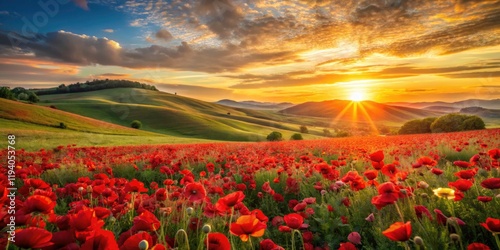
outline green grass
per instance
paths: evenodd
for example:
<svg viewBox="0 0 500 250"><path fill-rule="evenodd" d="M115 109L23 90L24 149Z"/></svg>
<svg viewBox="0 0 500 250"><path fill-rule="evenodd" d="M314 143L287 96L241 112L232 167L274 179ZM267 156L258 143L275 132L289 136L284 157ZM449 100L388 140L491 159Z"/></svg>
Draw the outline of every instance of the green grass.
<svg viewBox="0 0 500 250"><path fill-rule="evenodd" d="M295 119L273 112L265 111L253 111L242 109L237 109L180 96L161 92L138 89L114 89L98 91L41 96L41 104L47 106L54 105L59 109L115 124L127 126L134 120L140 120L143 125L142 130L174 136L232 141L262 141L271 131L280 131L287 140L294 133L298 132L300 124L311 124L311 119L307 117L307 120ZM304 139L321 138L323 128L311 129L309 136L305 134Z"/></svg>
<svg viewBox="0 0 500 250"><path fill-rule="evenodd" d="M16 148L22 148L28 151L35 151L43 148L50 149L59 146L65 146L75 144L78 146L109 146L132 145L157 144L197 143L202 142L208 142L210 141L193 138L186 138L163 135L117 135L82 132L67 130L18 121L12 120L8 120L0 118L0 135L4 138L9 134L14 134L16 137Z"/></svg>

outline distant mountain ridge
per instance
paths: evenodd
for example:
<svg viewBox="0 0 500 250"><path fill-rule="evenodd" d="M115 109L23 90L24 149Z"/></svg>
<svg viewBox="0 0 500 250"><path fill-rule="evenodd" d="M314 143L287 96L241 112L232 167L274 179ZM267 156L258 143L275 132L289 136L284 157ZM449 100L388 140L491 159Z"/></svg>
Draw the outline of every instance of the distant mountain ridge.
<svg viewBox="0 0 500 250"><path fill-rule="evenodd" d="M216 102L215 103L226 106L237 108L255 109L268 110L280 110L288 108L294 106L294 104L289 102L276 103L272 102L261 102L249 100L247 101L236 101L228 99L223 99Z"/></svg>
<svg viewBox="0 0 500 250"><path fill-rule="evenodd" d="M313 102L308 102L297 105L280 111L280 113L294 115L318 117L330 117L333 119L340 118L355 121L364 121L368 122L373 121L380 121L403 122L413 119L428 117L436 117L445 113L413 108L389 105L370 101L355 102L343 100L329 100L331 101Z"/></svg>
<svg viewBox="0 0 500 250"><path fill-rule="evenodd" d="M469 99L461 101L453 102L444 102L440 101L432 102L413 102L415 103L407 102L390 102L385 104L389 105L416 108L420 108L420 109L424 108L440 106L438 107L447 107L457 109L457 110L468 107L481 107L489 109L500 109L500 99L485 100L481 99Z"/></svg>

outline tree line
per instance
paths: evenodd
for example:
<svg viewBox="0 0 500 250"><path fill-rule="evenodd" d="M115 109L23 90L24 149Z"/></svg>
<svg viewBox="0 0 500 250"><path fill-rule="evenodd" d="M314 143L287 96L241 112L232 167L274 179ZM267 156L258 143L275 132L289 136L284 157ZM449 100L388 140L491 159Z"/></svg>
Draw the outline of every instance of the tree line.
<svg viewBox="0 0 500 250"><path fill-rule="evenodd" d="M78 82L73 84L66 85L62 84L55 88L41 89L30 89L38 95L44 95L57 94L72 93L92 91L107 89L118 88L138 88L156 91L159 91L155 86L142 83L134 81L124 80L97 79L96 79L82 83Z"/></svg>

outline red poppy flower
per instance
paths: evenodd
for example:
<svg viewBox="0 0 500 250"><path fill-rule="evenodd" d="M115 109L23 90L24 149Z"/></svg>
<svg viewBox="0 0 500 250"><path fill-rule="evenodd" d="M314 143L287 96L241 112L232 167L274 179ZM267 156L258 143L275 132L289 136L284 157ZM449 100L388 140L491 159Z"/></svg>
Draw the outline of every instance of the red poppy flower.
<svg viewBox="0 0 500 250"><path fill-rule="evenodd" d="M485 202L490 202L492 199L492 197L486 196L479 196L477 197L478 201L484 202L487 203Z"/></svg>
<svg viewBox="0 0 500 250"><path fill-rule="evenodd" d="M425 206L421 205L416 205L414 208L415 211L418 218L421 219L423 214L424 215L426 216L430 219L428 220L432 220L432 217L429 211Z"/></svg>
<svg viewBox="0 0 500 250"><path fill-rule="evenodd" d="M153 245L153 241L151 235L150 235L146 232L140 232L136 234L131 236L120 246L120 250L137 250L140 242L143 240L145 240L149 243L147 244L151 246Z"/></svg>
<svg viewBox="0 0 500 250"><path fill-rule="evenodd" d="M340 243L340 248L339 246L338 250L357 250L356 246L350 242L346 242L344 243Z"/></svg>
<svg viewBox="0 0 500 250"><path fill-rule="evenodd" d="M488 189L500 189L500 178L489 178L485 180L481 183L481 186Z"/></svg>
<svg viewBox="0 0 500 250"><path fill-rule="evenodd" d="M462 170L460 171L455 173L454 175L459 178L464 179L473 179L477 172L477 168L475 169L466 170Z"/></svg>
<svg viewBox="0 0 500 250"><path fill-rule="evenodd" d="M147 232L155 231L160 228L160 222L155 215L147 210L146 210L137 216L133 219L133 224L132 229L134 232L143 231L149 231Z"/></svg>
<svg viewBox="0 0 500 250"><path fill-rule="evenodd" d="M378 174L378 171L374 170L368 170L364 172L364 176L369 180L373 180L377 178Z"/></svg>
<svg viewBox="0 0 500 250"><path fill-rule="evenodd" d="M437 161L427 156L426 156L419 158L417 161L420 165L433 167L437 165Z"/></svg>
<svg viewBox="0 0 500 250"><path fill-rule="evenodd" d="M500 158L500 149L492 149L488 151L488 154L492 160L499 160Z"/></svg>
<svg viewBox="0 0 500 250"><path fill-rule="evenodd" d="M244 193L241 191L237 191L220 198L219 199L215 205L216 209L222 212L226 212L228 211L237 204L241 202L242 202L245 197Z"/></svg>
<svg viewBox="0 0 500 250"><path fill-rule="evenodd" d="M262 241L261 240L259 250L284 250L284 248L276 244L270 239L266 239Z"/></svg>
<svg viewBox="0 0 500 250"><path fill-rule="evenodd" d="M86 240L84 244L83 243L80 249L81 250L101 250L114 249L118 249L118 245L115 239L113 232L106 230L98 230L94 236Z"/></svg>
<svg viewBox="0 0 500 250"><path fill-rule="evenodd" d="M441 210L437 209L434 209L434 211L436 214L436 219L438 223L438 224L443 225L445 225L447 222L448 217L444 215L444 214Z"/></svg>
<svg viewBox="0 0 500 250"><path fill-rule="evenodd" d="M431 172L434 174L439 176L440 175L444 173L444 171L440 169L436 168L432 168Z"/></svg>
<svg viewBox="0 0 500 250"><path fill-rule="evenodd" d="M467 250L490 250L490 246L489 248L487 245L480 243L471 243L467 248Z"/></svg>
<svg viewBox="0 0 500 250"><path fill-rule="evenodd" d="M144 183L141 182L136 179L134 179L130 181L125 185L125 192L146 192L149 190L144 187Z"/></svg>
<svg viewBox="0 0 500 250"><path fill-rule="evenodd" d="M463 179L460 179L454 182L450 182L449 181L448 186L453 187L460 191L464 192L468 190L472 187L473 183L471 181Z"/></svg>
<svg viewBox="0 0 500 250"><path fill-rule="evenodd" d="M216 232L217 233L209 233L208 236L208 243L207 250L231 250L231 246L229 241L227 237L224 234ZM207 242L205 242L206 246Z"/></svg>
<svg viewBox="0 0 500 250"><path fill-rule="evenodd" d="M63 230L65 231L60 231L52 233L52 237L51 242L54 244L49 248L52 249L59 249L76 242L72 232L68 230Z"/></svg>
<svg viewBox="0 0 500 250"><path fill-rule="evenodd" d="M195 182L194 182L186 185L184 192L184 195L189 201L194 202L201 202L206 196L206 191L204 187L201 183Z"/></svg>
<svg viewBox="0 0 500 250"><path fill-rule="evenodd" d="M462 168L468 168L472 165L469 162L465 161L454 161L453 163L454 165L459 167Z"/></svg>
<svg viewBox="0 0 500 250"><path fill-rule="evenodd" d="M292 214L285 215L284 218L283 218L287 226L291 228L292 229L297 229L301 228L301 227L304 222L304 218L300 215L296 213L290 213Z"/></svg>
<svg viewBox="0 0 500 250"><path fill-rule="evenodd" d="M385 175L389 177L393 177L394 176L398 173L398 169L397 169L395 164L387 164L382 167L381 172Z"/></svg>
<svg viewBox="0 0 500 250"><path fill-rule="evenodd" d="M30 228L20 229L16 230L15 240L14 244L21 248L30 249L34 249L41 248L53 245L51 241L53 235L48 231L44 229L35 227L28 227Z"/></svg>
<svg viewBox="0 0 500 250"><path fill-rule="evenodd" d="M165 188L160 188L158 189L157 189L155 193L155 197L157 201L165 201L167 198L167 192Z"/></svg>
<svg viewBox="0 0 500 250"><path fill-rule="evenodd" d="M384 206L392 204L399 198L400 193L395 184L391 182L385 182L387 183L380 184L378 187L378 191L379 195L372 198L372 204L376 206L379 210L383 208Z"/></svg>
<svg viewBox="0 0 500 250"><path fill-rule="evenodd" d="M380 162L384 160L384 154L382 150L378 150L380 151L377 151L369 155L370 160L374 162Z"/></svg>
<svg viewBox="0 0 500 250"><path fill-rule="evenodd" d="M481 227L482 226L488 230L493 233L500 233L500 219L496 219L494 218L488 217L485 223L481 223Z"/></svg>
<svg viewBox="0 0 500 250"><path fill-rule="evenodd" d="M98 220L93 210L86 207L82 207L77 213L69 215L70 219L70 223L71 228L75 233L75 237L80 241L84 242L86 238L92 236L96 230L100 229L104 224L103 220Z"/></svg>
<svg viewBox="0 0 500 250"><path fill-rule="evenodd" d="M239 237L244 242L248 241L249 236L257 237L261 237L264 233L267 226L266 224L261 222L257 219L255 215L251 214L252 215L244 215L239 217L235 223L231 223L230 228L230 233Z"/></svg>
<svg viewBox="0 0 500 250"><path fill-rule="evenodd" d="M251 211L250 210L250 214L254 214L258 220L264 223L266 223L270 220L269 219L260 209L255 209Z"/></svg>
<svg viewBox="0 0 500 250"><path fill-rule="evenodd" d="M405 222L407 223L400 222L396 222L389 227L389 228L382 232L384 236L385 236L391 240L396 241L408 241L412 233L411 222Z"/></svg>
<svg viewBox="0 0 500 250"><path fill-rule="evenodd" d="M38 212L46 214L52 212L52 211L56 205L56 202L49 198L49 197L41 195L33 195L29 197L28 197L24 203L23 211L27 214L34 212Z"/></svg>

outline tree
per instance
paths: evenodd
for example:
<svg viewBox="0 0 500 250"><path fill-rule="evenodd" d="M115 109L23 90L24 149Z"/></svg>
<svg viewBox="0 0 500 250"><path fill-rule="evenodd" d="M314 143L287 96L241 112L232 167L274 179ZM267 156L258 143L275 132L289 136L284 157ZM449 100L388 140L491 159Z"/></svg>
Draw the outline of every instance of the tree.
<svg viewBox="0 0 500 250"><path fill-rule="evenodd" d="M461 128L462 131L473 130L485 129L485 124L483 120L479 117L474 115L475 116L470 116L466 119L465 119L460 128Z"/></svg>
<svg viewBox="0 0 500 250"><path fill-rule="evenodd" d="M265 138L269 141L281 141L283 138L282 134L280 132L274 131L272 132Z"/></svg>
<svg viewBox="0 0 500 250"><path fill-rule="evenodd" d="M133 122L132 120L131 126L132 128L139 129L142 127L142 123L140 121L136 120L135 120Z"/></svg>
<svg viewBox="0 0 500 250"><path fill-rule="evenodd" d="M11 99L13 99L13 95L9 87L0 87L0 98Z"/></svg>
<svg viewBox="0 0 500 250"><path fill-rule="evenodd" d="M24 93L21 93L17 95L17 99L20 100L24 101L28 100L28 94Z"/></svg>
<svg viewBox="0 0 500 250"><path fill-rule="evenodd" d="M301 134L300 133L296 133L292 135L290 139L293 140L303 140L303 138Z"/></svg>
<svg viewBox="0 0 500 250"><path fill-rule="evenodd" d="M309 132L307 127L305 125L301 125L303 126L300 126L300 132L303 133L308 133Z"/></svg>
<svg viewBox="0 0 500 250"><path fill-rule="evenodd" d="M324 130L323 128L323 132L324 136L331 137L332 135L329 129L325 128Z"/></svg>
<svg viewBox="0 0 500 250"><path fill-rule="evenodd" d="M448 132L452 132L461 131L462 129L462 125L464 122L468 117L467 115L460 114L456 113L452 113L440 117L434 121L431 125L431 131L434 133Z"/></svg>
<svg viewBox="0 0 500 250"><path fill-rule="evenodd" d="M66 129L67 127L67 125L65 123L61 122L60 123L58 127L62 129Z"/></svg>
<svg viewBox="0 0 500 250"><path fill-rule="evenodd" d="M39 102L40 99L39 98L36 94L30 91L28 93L28 101L34 103Z"/></svg>

